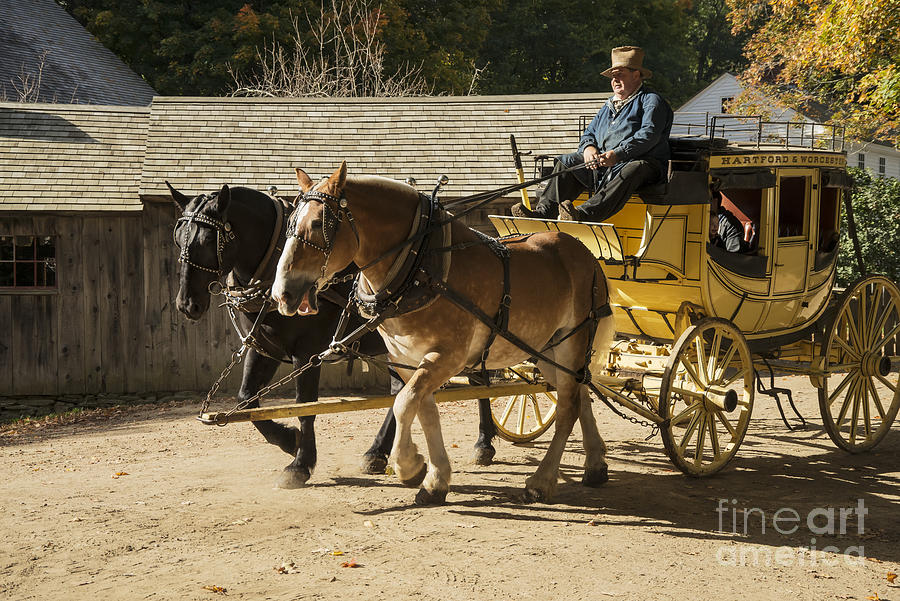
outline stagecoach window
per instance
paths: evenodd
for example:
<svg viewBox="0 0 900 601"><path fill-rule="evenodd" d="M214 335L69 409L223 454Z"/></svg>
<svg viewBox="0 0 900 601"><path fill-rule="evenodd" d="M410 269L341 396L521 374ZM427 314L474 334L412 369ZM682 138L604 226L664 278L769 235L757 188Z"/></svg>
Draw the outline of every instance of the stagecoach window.
<svg viewBox="0 0 900 601"><path fill-rule="evenodd" d="M56 288L56 239L51 236L0 236L0 288Z"/></svg>
<svg viewBox="0 0 900 601"><path fill-rule="evenodd" d="M745 241L750 245L749 252L756 252L760 243L764 224L762 218L763 201L765 192L763 189L751 188L732 188L720 190L723 196L723 206L738 218L741 222L745 232ZM756 236L751 235L755 229Z"/></svg>
<svg viewBox="0 0 900 601"><path fill-rule="evenodd" d="M807 191L808 178L802 176L780 177L780 184L778 218L778 237L793 237L802 236L806 233L805 226L806 207L808 202Z"/></svg>
<svg viewBox="0 0 900 601"><path fill-rule="evenodd" d="M836 247L838 242L839 220L839 206L841 190L835 187L824 187L821 191L820 199L819 220L819 226L817 247L817 251L823 253L831 253Z"/></svg>

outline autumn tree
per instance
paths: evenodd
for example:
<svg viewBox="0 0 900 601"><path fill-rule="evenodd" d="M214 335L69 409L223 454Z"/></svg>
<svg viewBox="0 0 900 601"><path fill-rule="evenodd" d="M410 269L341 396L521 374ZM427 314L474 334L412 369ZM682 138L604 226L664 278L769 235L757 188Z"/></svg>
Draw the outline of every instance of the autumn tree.
<svg viewBox="0 0 900 601"><path fill-rule="evenodd" d="M744 50L751 66L741 76L745 88L759 91L804 114L847 127L848 136L859 139L885 139L900 147L900 4L898 0L729 0L735 33L740 34L762 22L761 26L752 36Z"/></svg>

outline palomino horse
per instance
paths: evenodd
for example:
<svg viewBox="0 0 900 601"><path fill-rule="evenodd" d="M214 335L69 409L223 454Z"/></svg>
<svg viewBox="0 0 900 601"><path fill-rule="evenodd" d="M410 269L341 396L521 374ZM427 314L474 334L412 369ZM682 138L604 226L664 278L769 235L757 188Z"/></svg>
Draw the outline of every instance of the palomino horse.
<svg viewBox="0 0 900 601"><path fill-rule="evenodd" d="M278 201L254 189L224 186L219 192L190 199L170 186L172 197L182 213L175 227L174 237L181 250L177 308L191 320L197 320L208 310L210 303L209 286L227 274L230 284L244 289L253 279L271 282L284 240L284 207L278 207ZM266 313L253 333L256 344L252 345L245 359L239 397L241 401L251 398L273 378L281 362L291 362L297 368L328 347L341 311L337 303L322 303L319 313L303 317L287 318L272 310ZM296 458L284 469L278 483L281 488L296 488L306 483L316 463L314 416L300 418L300 430L269 420L252 422L265 439ZM382 426L369 450L364 454L363 469L368 473L384 473L395 430L394 414L389 410ZM475 458L479 464L489 464L494 454L491 439L496 431L491 421L489 401L485 400ZM318 398L320 369L316 366L296 378L296 402L315 402ZM245 335L250 331L261 307L261 302L250 302L240 311L236 311L237 325ZM361 338L361 351L372 355L387 352L380 337L373 333ZM338 296L349 297L350 284L338 284L334 288ZM392 375L392 393L396 393L403 384ZM359 317L354 317L353 325L360 324ZM256 285L261 293L266 286Z"/></svg>
<svg viewBox="0 0 900 601"><path fill-rule="evenodd" d="M399 371L406 383L392 405L398 425L391 456L394 469L405 486L423 485L415 500L422 504L443 503L450 486L451 467L444 445L433 393L449 378L477 363L490 370L511 366L526 359L538 348L548 360L537 363L544 375L558 390L557 413L554 436L536 472L526 480L526 500L550 500L555 492L561 455L576 418L581 418L585 451L583 484L594 486L607 481L605 446L597 430L586 388L574 377L587 371L591 358L604 365L614 332L605 277L591 253L574 237L553 231L498 243L475 232L421 198L410 186L377 176L346 177L346 162L331 176L315 185L302 170L296 170L304 196L291 218L287 242L278 265L272 294L284 316L317 309L317 292L335 274L353 262L363 270L356 298L384 298L387 315L378 326L392 361L409 366ZM397 281L398 265L406 264L409 257L402 249L412 247L428 230L439 240L417 246L415 271L399 289L407 291L393 297L386 289ZM411 423L416 416L423 430L429 455L427 466L411 438ZM419 255L449 256L438 268ZM496 315L498 327L487 327L485 317ZM404 311L405 295L418 298ZM437 212L432 218L422 219L431 206ZM515 345L506 339L508 334L523 344ZM445 226L432 226L444 219Z"/></svg>

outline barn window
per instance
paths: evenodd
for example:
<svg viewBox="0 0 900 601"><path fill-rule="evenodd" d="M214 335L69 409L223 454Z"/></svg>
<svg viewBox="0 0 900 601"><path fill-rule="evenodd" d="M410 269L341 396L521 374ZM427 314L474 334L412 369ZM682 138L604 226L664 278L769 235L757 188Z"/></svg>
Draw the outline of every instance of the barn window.
<svg viewBox="0 0 900 601"><path fill-rule="evenodd" d="M0 288L56 288L56 241L54 237L48 236L0 236Z"/></svg>
<svg viewBox="0 0 900 601"><path fill-rule="evenodd" d="M884 177L886 176L886 158L884 157L879 157L879 169L878 167L879 176L883 178Z"/></svg>
<svg viewBox="0 0 900 601"><path fill-rule="evenodd" d="M857 156L857 167L861 169L865 169L865 154L863 153L858 153Z"/></svg>
<svg viewBox="0 0 900 601"><path fill-rule="evenodd" d="M733 96L729 97L721 97L720 102L720 111L723 115L729 113L730 106L734 100Z"/></svg>

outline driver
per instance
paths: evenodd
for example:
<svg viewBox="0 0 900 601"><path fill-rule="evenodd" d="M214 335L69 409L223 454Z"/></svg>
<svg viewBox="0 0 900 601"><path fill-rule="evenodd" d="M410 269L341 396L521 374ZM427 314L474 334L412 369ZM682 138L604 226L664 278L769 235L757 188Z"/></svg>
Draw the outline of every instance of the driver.
<svg viewBox="0 0 900 601"><path fill-rule="evenodd" d="M661 95L643 88L643 82L653 74L643 66L644 50L634 46L613 48L611 54L611 67L602 73L611 79L613 95L593 119L581 137L578 151L558 157L553 172L561 174L550 179L533 210L518 203L511 208L512 215L519 217L599 222L607 219L619 211L638 187L664 182L670 154L668 142L674 114ZM577 208L570 202L587 190L592 197ZM568 169L585 164L588 169Z"/></svg>

